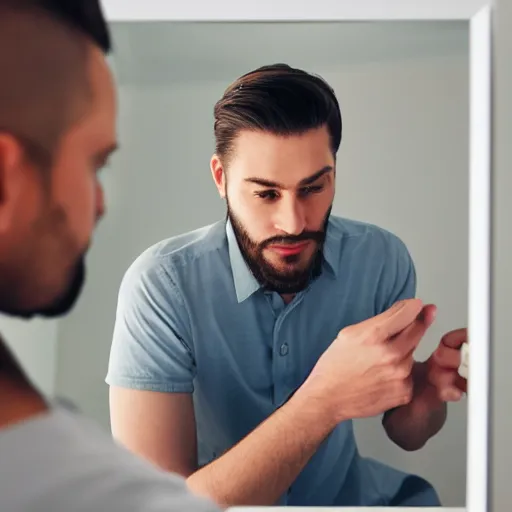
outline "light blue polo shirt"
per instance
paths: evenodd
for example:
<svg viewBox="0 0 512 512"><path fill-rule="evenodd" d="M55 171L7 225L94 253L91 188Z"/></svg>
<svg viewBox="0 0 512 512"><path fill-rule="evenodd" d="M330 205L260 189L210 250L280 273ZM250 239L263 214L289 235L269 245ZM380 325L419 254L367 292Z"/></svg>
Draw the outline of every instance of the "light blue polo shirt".
<svg viewBox="0 0 512 512"><path fill-rule="evenodd" d="M282 405L304 381L321 355L344 327L367 319L385 310L398 300L415 296L416 283L415 269L407 249L398 237L373 225L332 216L327 227L321 275L286 306L278 294L264 291L246 265L229 222L224 221L157 243L139 256L125 274L120 289L107 381L109 385L171 393L192 393L197 425L199 466L207 464L235 445ZM280 498L279 505L314 506L372 505L439 506L437 494L426 482L359 455L355 440L352 421L346 421L338 426L320 447L288 491Z"/></svg>

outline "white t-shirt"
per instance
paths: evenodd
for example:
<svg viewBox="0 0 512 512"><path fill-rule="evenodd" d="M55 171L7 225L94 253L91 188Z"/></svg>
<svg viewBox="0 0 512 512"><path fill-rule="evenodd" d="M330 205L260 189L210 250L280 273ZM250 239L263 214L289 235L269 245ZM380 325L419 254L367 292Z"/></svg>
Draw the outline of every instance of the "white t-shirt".
<svg viewBox="0 0 512 512"><path fill-rule="evenodd" d="M212 512L219 510L214 504L194 496L187 488L183 478L159 470L116 444L108 435L84 417L61 406L51 408L48 413L0 431L0 512L171 512L175 511Z"/></svg>

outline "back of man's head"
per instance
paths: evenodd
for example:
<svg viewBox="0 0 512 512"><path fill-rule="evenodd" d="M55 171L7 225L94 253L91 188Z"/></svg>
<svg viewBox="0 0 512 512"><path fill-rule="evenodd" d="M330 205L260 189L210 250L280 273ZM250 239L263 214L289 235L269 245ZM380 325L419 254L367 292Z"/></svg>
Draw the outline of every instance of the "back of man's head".
<svg viewBox="0 0 512 512"><path fill-rule="evenodd" d="M62 123L69 114L66 101L77 98L81 88L86 84L85 75L87 52L87 40L107 54L111 48L110 36L97 0L0 0L0 70L2 77L0 84L0 132L18 132L45 150L51 151L58 142L59 135L68 126Z"/></svg>
<svg viewBox="0 0 512 512"><path fill-rule="evenodd" d="M67 312L78 297L85 274L83 261L96 223L104 212L103 195L96 174L116 145L115 126L115 95L113 82L105 58L111 47L109 31L98 0L0 0L0 152L0 312L29 318L36 314L55 316Z"/></svg>
<svg viewBox="0 0 512 512"><path fill-rule="evenodd" d="M0 8L4 16L14 12L23 13L36 13L44 14L51 19L61 22L81 32L88 37L107 54L111 51L111 40L109 30L99 2L99 0L0 0Z"/></svg>

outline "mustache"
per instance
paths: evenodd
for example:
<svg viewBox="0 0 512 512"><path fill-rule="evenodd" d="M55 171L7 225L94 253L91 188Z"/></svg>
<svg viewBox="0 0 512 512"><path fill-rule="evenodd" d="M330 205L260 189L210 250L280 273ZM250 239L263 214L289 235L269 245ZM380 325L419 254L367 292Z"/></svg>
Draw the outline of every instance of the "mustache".
<svg viewBox="0 0 512 512"><path fill-rule="evenodd" d="M259 245L263 249L271 245L277 244L280 245L294 244L306 241L313 241L318 243L322 243L325 235L324 231L306 231L298 235L294 235L278 236L272 237L266 240Z"/></svg>

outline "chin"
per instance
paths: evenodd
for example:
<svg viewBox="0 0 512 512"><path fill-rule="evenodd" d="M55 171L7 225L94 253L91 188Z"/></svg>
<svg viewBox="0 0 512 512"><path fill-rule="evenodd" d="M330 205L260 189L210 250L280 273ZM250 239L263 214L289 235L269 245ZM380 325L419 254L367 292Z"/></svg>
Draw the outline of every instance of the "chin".
<svg viewBox="0 0 512 512"><path fill-rule="evenodd" d="M40 310L39 314L44 317L50 318L62 316L70 312L76 304L81 294L85 280L85 265L82 258L75 268L71 279L63 293L62 293L48 305Z"/></svg>
<svg viewBox="0 0 512 512"><path fill-rule="evenodd" d="M83 255L69 268L68 272L55 275L55 271L37 274L41 278L47 278L39 280L26 274L22 274L22 283L18 273L10 281L8 272L4 272L0 288L0 312L6 315L23 319L31 319L38 316L48 318L60 317L71 311L78 301L85 281L85 265Z"/></svg>
<svg viewBox="0 0 512 512"><path fill-rule="evenodd" d="M287 272L302 272L307 270L311 266L313 262L313 258L311 256L299 255L301 256L285 257L279 257L278 262L274 265L277 270L281 269Z"/></svg>
<svg viewBox="0 0 512 512"><path fill-rule="evenodd" d="M81 258L72 271L65 284L65 287L60 289L59 293L55 294L47 298L44 303L27 311L22 315L26 318L30 318L36 316L40 316L44 318L57 318L65 315L71 311L75 306L81 294L85 280L85 267L84 260Z"/></svg>

